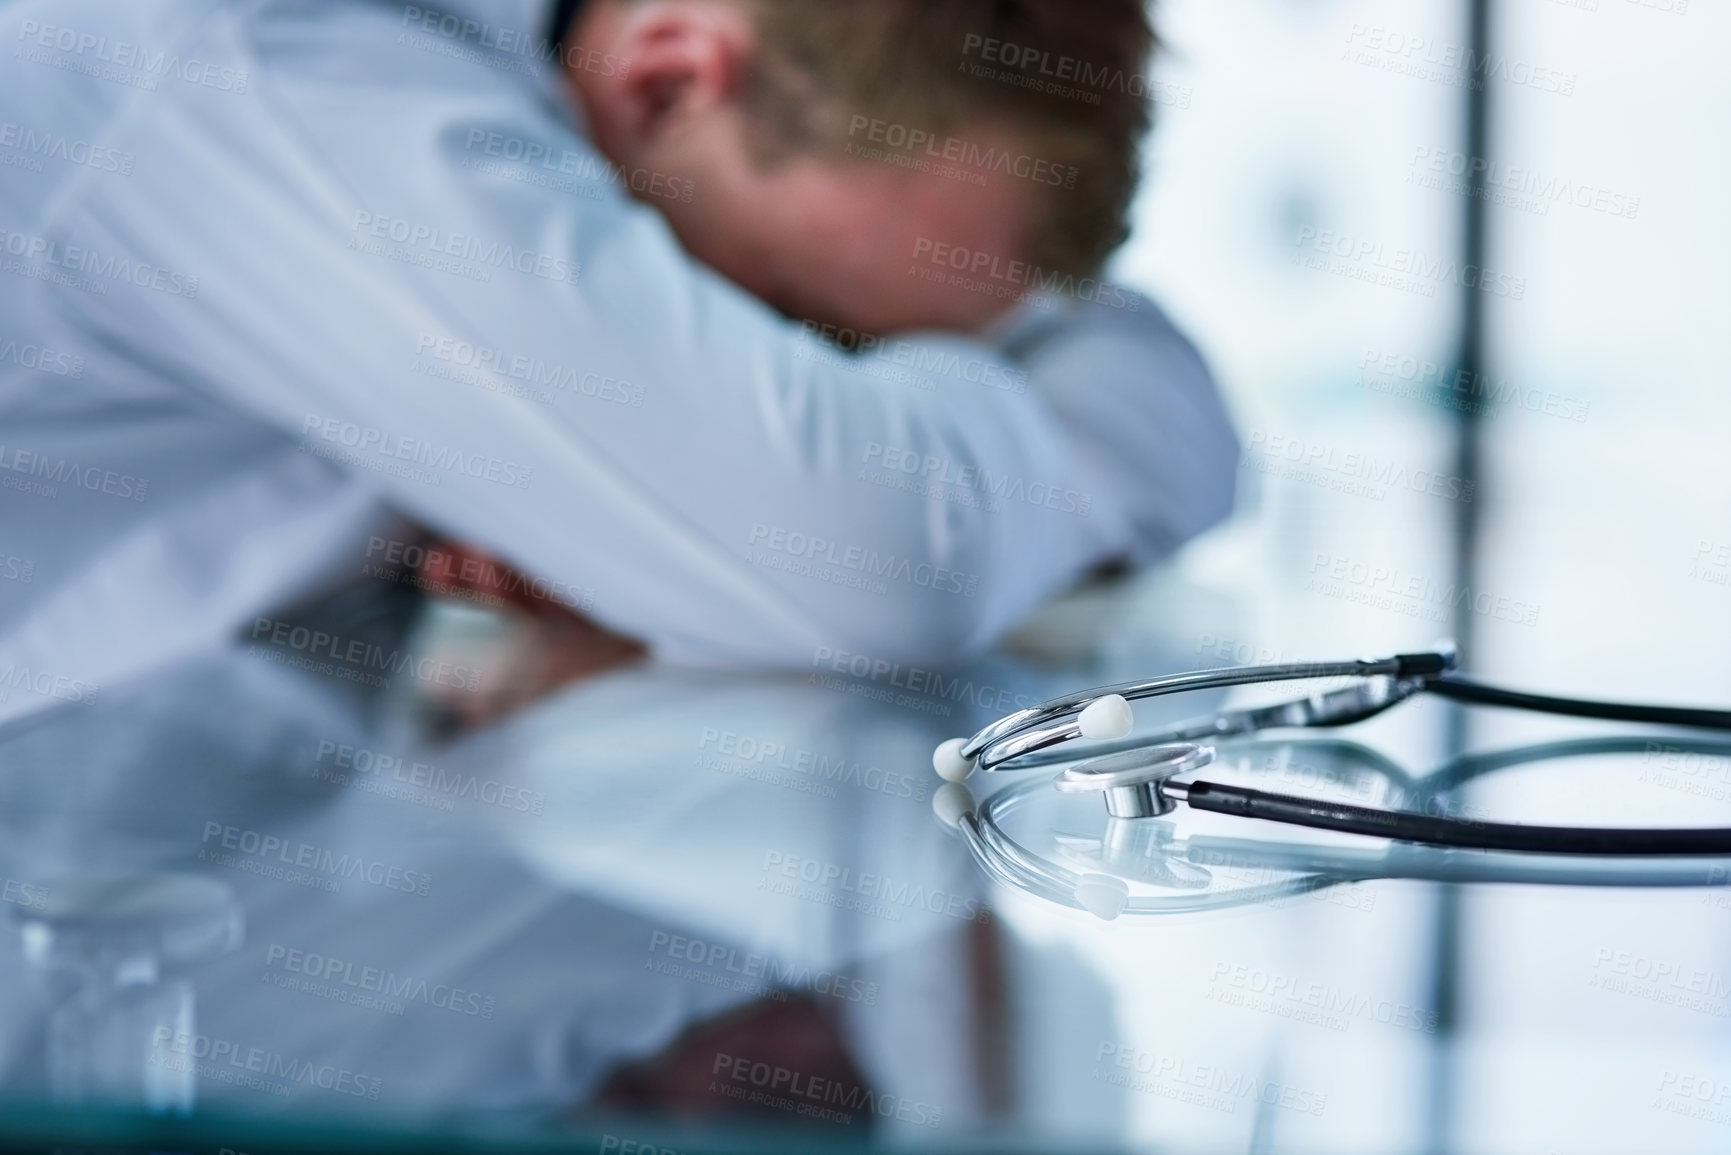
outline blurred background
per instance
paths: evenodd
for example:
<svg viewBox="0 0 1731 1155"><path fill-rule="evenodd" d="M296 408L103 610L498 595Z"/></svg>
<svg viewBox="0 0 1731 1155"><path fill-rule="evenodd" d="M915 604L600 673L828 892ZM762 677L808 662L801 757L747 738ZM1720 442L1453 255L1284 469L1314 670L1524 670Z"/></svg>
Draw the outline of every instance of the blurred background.
<svg viewBox="0 0 1731 1155"><path fill-rule="evenodd" d="M1240 589L1248 616L1229 638L1214 628L1183 635L1203 665L1386 652L1458 636L1470 671L1503 683L1587 696L1716 703L1731 686L1731 406L1719 333L1731 305L1731 228L1719 206L1731 168L1722 140L1731 116L1731 75L1718 63L1731 11L1689 0L1452 0L1396 5L1298 0L1167 0L1157 9L1166 51L1154 73L1158 120L1134 236L1115 261L1117 277L1152 292L1205 349L1234 406L1247 447L1237 519L1182 555L1183 575L1209 590ZM1461 1043L1425 1101L1385 1107L1422 1113L1434 1144L1611 1148L1681 1139L1664 1113L1588 1109L1606 1086L1570 1075L1570 1040L1603 1057L1608 1039L1655 1031L1723 1041L1725 1018L1626 1000L1583 1001L1580 973L1602 949L1639 948L1722 977L1728 928L1695 900L1630 900L1617 917L1515 887L1444 893L1427 927L1414 926L1414 967L1432 967L1414 994ZM1570 800L1616 784L1639 812L1642 786L1577 765L1567 783L1537 772L1476 790L1479 805L1528 820L1580 818ZM1546 720L1475 710L1410 736L1439 756L1463 746L1508 745L1552 732ZM1648 792L1704 822L1731 822L1722 775ZM1145 988L1146 944L1100 956L1128 993ZM1521 1059L1473 1054L1472 1038L1490 1027L1533 1043ZM1378 1111L1363 1104L1329 1111L1330 1126L1375 1136ZM1572 1132L1522 1129L1532 1113L1577 1120ZM1150 999L1137 1013L1152 1021L1174 1009Z"/></svg>
<svg viewBox="0 0 1731 1155"><path fill-rule="evenodd" d="M759 996L646 968L671 931L884 980L885 1006L847 1012L857 1081L946 1106L946 1131L884 1118L874 1138L906 1148L999 1137L1031 1149L1402 1151L1720 1150L1731 1130L1731 905L1723 890L1441 885L1380 879L1221 914L1104 921L996 887L989 920L860 918L827 902L765 897L765 850L875 870L877 858L959 895L987 881L929 812L931 745L996 717L887 705L828 686L650 668L592 681L432 760L529 783L550 803L532 819L476 806L447 818L326 775L315 743L416 750L389 728L381 737L275 667L256 662L143 694L118 701L102 733L54 732L0 753L0 800L21 858L54 841L56 806L86 822L74 783L109 798L123 828L165 798L198 798L197 824L164 809L149 855L185 854L204 821L305 822L321 846L356 836L439 877L440 897L399 915L391 894L326 897L228 869L218 876L248 897L249 941L200 990L203 1029L386 1071L412 1111L582 1089L568 1108L611 1108L602 1075ZM1456 637L1468 672L1514 687L1602 698L1719 705L1731 698L1731 398L1719 349L1731 301L1731 228L1719 207L1731 170L1730 8L1707 0L1159 0L1163 52L1150 75L1157 116L1133 232L1110 275L1154 296L1205 352L1231 402L1244 445L1238 514L1155 573L1060 604L983 667L986 681L1031 695L1185 668L1393 653ZM1626 757L1606 765L1581 757L1472 784L1466 814L1524 822L1731 825L1731 761ZM331 957L432 959L501 999L497 1024L365 1018L295 990L260 999L259 960L279 933ZM1415 702L1350 732L1419 773L1459 753L1595 732L1595 725ZM707 744L724 730L897 770L919 793L817 795L755 778ZM504 668L523 658L494 616L447 601L420 626L427 644ZM157 789L189 767L196 790ZM1078 620L1096 628L1065 652Z"/></svg>
<svg viewBox="0 0 1731 1155"><path fill-rule="evenodd" d="M1232 398L1249 446L1239 521L1185 560L1212 583L1251 577L1249 558L1317 553L1401 570L1398 581L1452 578L1458 550L1472 556L1482 591L1539 609L1533 622L1474 615L1471 664L1482 673L1582 692L1611 690L1585 662L1613 652L1629 663L1627 693L1712 699L1728 682L1726 555L1731 468L1723 449L1731 403L1717 330L1731 303L1731 225L1717 209L1731 166L1720 139L1731 111L1731 79L1714 62L1729 14L1684 0L1526 0L1487 6L1487 66L1469 73L1472 3L1201 3L1176 0L1159 8L1167 52L1157 72L1158 123L1134 237L1117 258L1117 275L1154 291L1204 346ZM1447 629L1325 597L1298 601L1307 615L1329 615L1345 646L1424 642ZM1488 291L1467 287L1468 100L1487 102L1483 266L1498 278ZM1417 489L1418 473L1436 471L1454 493L1464 407L1476 405L1483 447L1470 503ZM1467 300L1483 309L1482 377L1457 383ZM1279 648L1281 622L1258 623L1260 644ZM1466 503L1476 509L1468 542L1454 534ZM1376 482L1388 465L1415 484Z"/></svg>

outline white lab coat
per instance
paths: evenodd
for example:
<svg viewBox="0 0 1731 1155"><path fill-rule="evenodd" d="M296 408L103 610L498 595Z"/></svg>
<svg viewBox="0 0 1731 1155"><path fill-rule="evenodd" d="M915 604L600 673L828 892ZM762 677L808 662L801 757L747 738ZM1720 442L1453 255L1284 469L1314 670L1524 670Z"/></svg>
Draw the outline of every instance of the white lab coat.
<svg viewBox="0 0 1731 1155"><path fill-rule="evenodd" d="M80 696L228 636L322 584L355 577L392 511L492 551L673 660L807 665L822 647L928 663L980 648L1102 559L1151 560L1225 515L1231 502L1237 443L1201 360L1150 302L1019 310L988 343L929 333L851 360L686 256L660 217L606 178L552 66L534 54L545 3L462 3L488 30L426 25L417 8L344 0L28 0L0 12L0 692L0 718ZM904 480L887 486L886 447Z"/></svg>

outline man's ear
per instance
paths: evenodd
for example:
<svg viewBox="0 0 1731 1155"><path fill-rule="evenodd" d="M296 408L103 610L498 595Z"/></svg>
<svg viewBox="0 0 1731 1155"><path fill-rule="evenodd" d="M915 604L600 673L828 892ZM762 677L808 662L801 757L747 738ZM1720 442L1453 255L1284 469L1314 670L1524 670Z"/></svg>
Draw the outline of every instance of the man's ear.
<svg viewBox="0 0 1731 1155"><path fill-rule="evenodd" d="M647 142L688 117L737 100L753 44L750 18L743 5L721 0L641 0L619 6L614 52L631 62L610 87L609 100L613 131L625 132L640 142Z"/></svg>

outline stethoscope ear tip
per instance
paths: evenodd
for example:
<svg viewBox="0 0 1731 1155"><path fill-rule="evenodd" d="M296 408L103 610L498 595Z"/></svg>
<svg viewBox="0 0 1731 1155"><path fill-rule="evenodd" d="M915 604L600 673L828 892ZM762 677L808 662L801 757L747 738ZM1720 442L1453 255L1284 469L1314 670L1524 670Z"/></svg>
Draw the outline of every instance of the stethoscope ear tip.
<svg viewBox="0 0 1731 1155"><path fill-rule="evenodd" d="M960 783L969 777L976 769L974 760L963 756L962 752L967 740L963 738L952 738L941 743L933 752L932 761L934 769L941 778L950 783Z"/></svg>
<svg viewBox="0 0 1731 1155"><path fill-rule="evenodd" d="M1108 694L1093 701L1079 713L1078 726L1082 737L1098 740L1109 740L1123 737L1130 733L1134 721L1132 709L1127 699L1118 694Z"/></svg>
<svg viewBox="0 0 1731 1155"><path fill-rule="evenodd" d="M1096 917L1104 921L1114 920L1122 914L1128 904L1129 890L1126 882L1114 876L1097 873L1089 873L1081 876L1074 890L1074 896L1081 906Z"/></svg>
<svg viewBox="0 0 1731 1155"><path fill-rule="evenodd" d="M975 801L968 788L958 783L947 782L933 793L931 804L934 814L946 828L953 830L959 827L962 818L975 809Z"/></svg>

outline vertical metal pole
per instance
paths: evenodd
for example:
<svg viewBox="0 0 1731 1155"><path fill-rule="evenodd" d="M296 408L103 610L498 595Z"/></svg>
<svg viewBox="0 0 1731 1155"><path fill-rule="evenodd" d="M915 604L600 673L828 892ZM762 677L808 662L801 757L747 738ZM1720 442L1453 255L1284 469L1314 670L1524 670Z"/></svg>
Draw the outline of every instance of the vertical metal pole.
<svg viewBox="0 0 1731 1155"><path fill-rule="evenodd" d="M1489 0L1467 0L1468 82L1465 87L1465 151L1469 158L1468 194L1465 201L1460 252L1460 324L1455 363L1468 382L1476 384L1486 368L1484 325L1485 297L1477 286L1487 257L1485 165L1474 161L1487 157L1490 113L1490 70L1486 68L1491 41ZM1461 1012L1460 965L1462 895L1456 886L1445 884L1438 887L1431 1003L1436 1015L1436 1036L1427 1109L1429 1149L1440 1154L1454 1148L1459 1066L1455 1056ZM1482 477L1483 414L1478 402L1470 400L1456 412L1454 472L1473 493L1472 500L1456 502L1453 530L1453 578L1456 596L1451 628L1469 670L1475 653L1472 599L1459 593L1478 589L1481 507L1486 495ZM1452 758L1466 751L1470 740L1470 721L1463 706L1451 704L1447 717L1444 754Z"/></svg>
<svg viewBox="0 0 1731 1155"><path fill-rule="evenodd" d="M1464 212L1461 249L1462 276L1460 329L1456 359L1459 370L1476 384L1487 365L1484 341L1485 294L1476 287L1487 260L1486 212L1488 203L1485 176L1486 165L1469 161L1469 189ZM1473 400L1456 410L1455 471L1464 485L1472 484L1473 500L1455 502L1454 547L1454 578L1457 589L1477 589L1482 477L1483 407ZM1482 160L1488 152L1490 77L1482 63L1489 57L1489 0L1469 0L1469 41L1473 64L1466 92L1465 150L1470 158ZM1469 600L1457 598L1451 626L1470 668L1473 655L1474 616ZM1457 707L1450 714L1448 742L1450 755L1464 752L1468 738L1466 713Z"/></svg>

